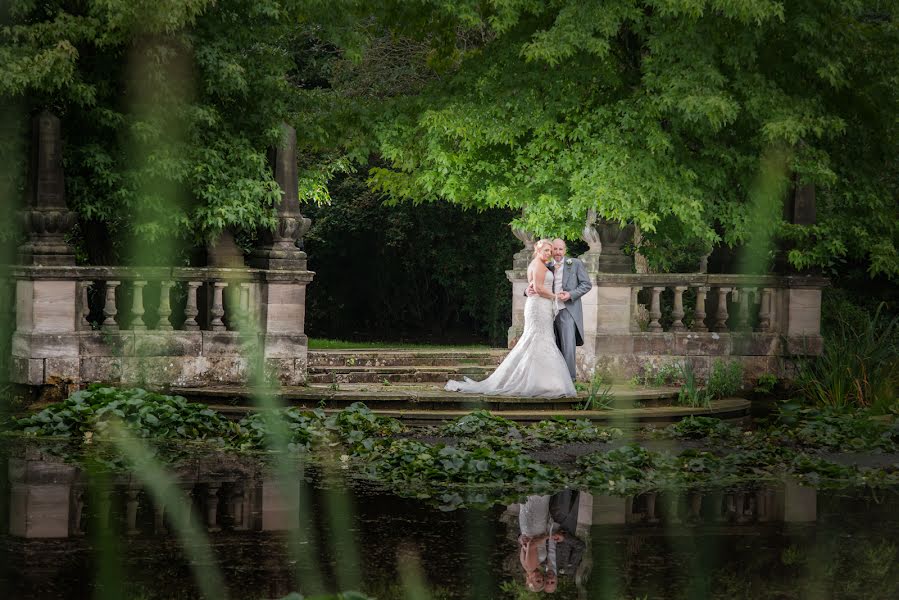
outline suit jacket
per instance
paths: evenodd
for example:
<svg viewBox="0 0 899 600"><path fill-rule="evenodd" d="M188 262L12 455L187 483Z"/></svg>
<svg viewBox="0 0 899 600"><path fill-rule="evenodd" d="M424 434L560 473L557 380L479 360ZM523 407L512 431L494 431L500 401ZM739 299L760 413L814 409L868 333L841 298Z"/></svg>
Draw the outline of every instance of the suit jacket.
<svg viewBox="0 0 899 600"><path fill-rule="evenodd" d="M584 344L585 335L583 321L583 311L581 297L592 289L592 284L582 261L576 258L570 258L572 264L567 264L569 258L565 258L562 289L570 293L571 297L565 304L576 324L576 345L580 346Z"/></svg>
<svg viewBox="0 0 899 600"><path fill-rule="evenodd" d="M586 547L585 543L575 535L577 527L579 502L579 491L566 489L551 496L549 507L551 516L554 522L558 523L560 528L565 534L564 540L556 545L556 562L559 574L574 575L583 557Z"/></svg>

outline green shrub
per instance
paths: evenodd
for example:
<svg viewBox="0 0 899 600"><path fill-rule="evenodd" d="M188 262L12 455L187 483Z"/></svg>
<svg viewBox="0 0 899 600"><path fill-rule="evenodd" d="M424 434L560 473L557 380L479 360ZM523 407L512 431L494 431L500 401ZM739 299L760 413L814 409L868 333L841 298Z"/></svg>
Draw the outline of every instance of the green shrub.
<svg viewBox="0 0 899 600"><path fill-rule="evenodd" d="M742 364L736 361L730 361L726 362L720 359L715 359L705 390L711 399L720 399L726 397L733 396L741 390L742 386L743 367Z"/></svg>
<svg viewBox="0 0 899 600"><path fill-rule="evenodd" d="M758 377L754 391L754 392L767 395L772 393L777 385L779 379L774 374L768 373L764 373Z"/></svg>

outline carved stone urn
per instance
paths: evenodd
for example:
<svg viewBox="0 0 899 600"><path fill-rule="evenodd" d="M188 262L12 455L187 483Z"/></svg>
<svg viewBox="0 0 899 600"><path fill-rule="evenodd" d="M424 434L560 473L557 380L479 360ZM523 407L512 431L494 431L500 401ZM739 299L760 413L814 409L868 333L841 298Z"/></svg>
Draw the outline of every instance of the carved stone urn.
<svg viewBox="0 0 899 600"><path fill-rule="evenodd" d="M44 265L51 266L75 264L74 251L64 238L76 223L76 214L69 210L66 203L62 153L61 121L54 115L45 111L34 117L29 171L27 185L26 206L20 213L21 224L29 239L18 248L18 261L24 265Z"/></svg>
<svg viewBox="0 0 899 600"><path fill-rule="evenodd" d="M597 218L596 210L588 210L588 214L586 224L582 233L582 239L589 245L589 249L581 258L588 269L595 272L616 273L631 273L633 269L633 258L624 254L623 248L632 238L634 230L633 225L622 225L617 222Z"/></svg>
<svg viewBox="0 0 899 600"><path fill-rule="evenodd" d="M527 270L528 265L532 257L534 246L537 240L533 234L524 230L512 227L512 234L524 244L524 248L513 255L513 270Z"/></svg>

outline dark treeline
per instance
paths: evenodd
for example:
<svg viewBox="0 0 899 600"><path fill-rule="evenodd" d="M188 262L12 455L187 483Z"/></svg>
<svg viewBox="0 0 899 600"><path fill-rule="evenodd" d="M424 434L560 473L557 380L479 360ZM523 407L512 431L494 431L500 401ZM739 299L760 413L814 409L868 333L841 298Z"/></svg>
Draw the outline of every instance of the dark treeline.
<svg viewBox="0 0 899 600"><path fill-rule="evenodd" d="M348 175L331 184L332 204L307 208L313 224L304 241L310 267L317 275L307 290L307 332L310 336L356 340L456 343L486 343L504 347L511 318L511 294L505 270L511 268L512 256L522 245L512 234L508 225L514 216L510 210L466 210L446 203L386 206L379 194L370 191L360 176Z"/></svg>

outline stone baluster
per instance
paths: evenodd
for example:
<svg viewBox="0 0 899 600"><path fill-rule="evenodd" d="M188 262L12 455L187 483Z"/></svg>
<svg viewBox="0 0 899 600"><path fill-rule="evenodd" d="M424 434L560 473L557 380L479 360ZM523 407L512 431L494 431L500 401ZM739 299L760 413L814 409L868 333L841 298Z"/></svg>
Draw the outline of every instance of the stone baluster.
<svg viewBox="0 0 899 600"><path fill-rule="evenodd" d="M690 513L689 517L691 521L697 522L701 520L702 495L699 491L695 491L690 494Z"/></svg>
<svg viewBox="0 0 899 600"><path fill-rule="evenodd" d="M226 286L224 295L227 300L226 304L228 319L228 329L233 330L241 329L243 322L243 316L241 302L241 291L239 283L234 283Z"/></svg>
<svg viewBox="0 0 899 600"><path fill-rule="evenodd" d="M225 331L226 327L222 319L224 315L224 310L223 295L226 282L216 280L213 284L213 300L212 307L210 311L211 320L210 325L210 329L214 331Z"/></svg>
<svg viewBox="0 0 899 600"><path fill-rule="evenodd" d="M735 329L739 331L749 331L749 308L752 301L752 296L751 295L754 290L753 288L739 288L738 297L734 299L738 301L738 307L736 319Z"/></svg>
<svg viewBox="0 0 899 600"><path fill-rule="evenodd" d="M680 498L677 493L672 492L667 499L667 509L666 514L668 523L673 524L679 524L681 521L679 511Z"/></svg>
<svg viewBox="0 0 899 600"><path fill-rule="evenodd" d="M126 535L130 536L139 534L140 532L137 526L137 514L139 506L139 490L131 488L126 491L127 500L126 501Z"/></svg>
<svg viewBox="0 0 899 600"><path fill-rule="evenodd" d="M251 318L251 296L250 283L243 282L239 284L239 312L242 323L248 322Z"/></svg>
<svg viewBox="0 0 899 600"><path fill-rule="evenodd" d="M720 332L728 332L727 322L729 317L727 303L727 295L731 292L731 288L727 287L718 287L718 297L716 313L715 331Z"/></svg>
<svg viewBox="0 0 899 600"><path fill-rule="evenodd" d="M108 530L111 510L111 491L105 490L99 493L99 497L97 515L97 524L101 531Z"/></svg>
<svg viewBox="0 0 899 600"><path fill-rule="evenodd" d="M192 331L199 330L199 325L196 319L199 313L198 309L197 300L198 289L203 283L198 281L188 281L186 284L186 298L185 315L186 319L183 326L183 330Z"/></svg>
<svg viewBox="0 0 899 600"><path fill-rule="evenodd" d="M706 297L710 288L707 286L696 286L696 303L694 315L694 322L692 328L693 331L698 332L704 332L708 331L705 321L706 315L705 309Z"/></svg>
<svg viewBox="0 0 899 600"><path fill-rule="evenodd" d="M89 290L94 281L82 281L78 283L80 290L79 295L81 306L81 320L79 329L92 329L89 318L90 314L89 295Z"/></svg>
<svg viewBox="0 0 899 600"><path fill-rule="evenodd" d="M661 317L660 298L661 293L666 288L662 287L652 287L651 289L652 293L650 311L650 320L648 328L650 332L658 332L662 331L662 327L659 321Z"/></svg>
<svg viewBox="0 0 899 600"><path fill-rule="evenodd" d="M759 316L759 322L757 328L758 331L763 332L767 332L771 331L772 317L772 307L773 289L767 287L762 290L760 303Z"/></svg>
<svg viewBox="0 0 899 600"><path fill-rule="evenodd" d="M163 535L169 533L165 524L165 506L162 502L155 504L154 511L154 533Z"/></svg>
<svg viewBox="0 0 899 600"><path fill-rule="evenodd" d="M116 301L116 288L120 285L121 281L105 281L105 299L103 311L104 319L102 328L107 331L113 331L118 330L118 325L115 319L117 314Z"/></svg>
<svg viewBox="0 0 899 600"><path fill-rule="evenodd" d="M688 286L685 285L681 286L674 286L674 300L672 314L674 320L672 321L671 331L683 331L685 327L682 320L684 316L683 301L683 294Z"/></svg>
<svg viewBox="0 0 899 600"><path fill-rule="evenodd" d="M217 522L218 502L219 501L218 492L220 487L220 483L211 483L207 485L206 496L206 514L207 530L210 532L217 532L221 529Z"/></svg>
<svg viewBox="0 0 899 600"><path fill-rule="evenodd" d="M132 315L131 330L142 331L147 329L146 325L143 319L144 312L143 297L143 290L147 283L146 281L137 280L133 282L133 290L132 307L131 311Z"/></svg>
<svg viewBox="0 0 899 600"><path fill-rule="evenodd" d="M72 525L72 529L73 535L77 536L84 535L83 520L85 501L85 491L82 489L78 489L74 495L74 507Z"/></svg>
<svg viewBox="0 0 899 600"><path fill-rule="evenodd" d="M170 290L173 285L173 281L160 281L160 298L158 311L159 319L156 329L168 331L174 329L170 321L170 316L172 312L170 304Z"/></svg>
<svg viewBox="0 0 899 600"><path fill-rule="evenodd" d="M643 288L640 286L633 286L631 289L631 297L630 301L631 313L631 318L630 329L635 332L640 331L640 316L639 295Z"/></svg>
<svg viewBox="0 0 899 600"><path fill-rule="evenodd" d="M246 522L244 507L245 499L245 493L243 484L239 483L235 485L230 496L230 506L229 510L232 520L232 527L236 530L245 530L249 528Z"/></svg>
<svg viewBox="0 0 899 600"><path fill-rule="evenodd" d="M647 522L652 523L657 523L659 520L656 514L655 508L656 506L657 493L651 492L646 494L646 518Z"/></svg>
<svg viewBox="0 0 899 600"><path fill-rule="evenodd" d="M736 494L736 519L737 523L745 523L750 520L747 514L746 505L746 495L743 491Z"/></svg>

